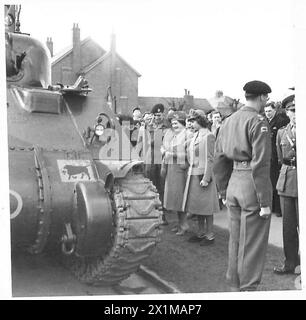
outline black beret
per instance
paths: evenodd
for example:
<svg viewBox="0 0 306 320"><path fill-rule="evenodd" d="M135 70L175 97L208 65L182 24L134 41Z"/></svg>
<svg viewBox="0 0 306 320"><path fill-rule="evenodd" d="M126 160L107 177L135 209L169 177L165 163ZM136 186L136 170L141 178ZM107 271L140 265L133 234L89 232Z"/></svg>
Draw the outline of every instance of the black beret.
<svg viewBox="0 0 306 320"><path fill-rule="evenodd" d="M156 106L155 104L151 110L151 113L155 114L156 113L163 113L164 111L164 105L162 104L156 104Z"/></svg>
<svg viewBox="0 0 306 320"><path fill-rule="evenodd" d="M270 86L263 82L261 81L256 80L248 82L244 85L243 89L245 92L247 96L247 94L252 95L258 95L271 93L272 91L270 87Z"/></svg>
<svg viewBox="0 0 306 320"><path fill-rule="evenodd" d="M283 100L282 103L282 107L288 110L292 109L290 108L295 108L295 95L293 94L294 95L290 95Z"/></svg>
<svg viewBox="0 0 306 320"><path fill-rule="evenodd" d="M138 107L136 107L132 109L132 113L133 112L137 110L141 111L140 110L140 108Z"/></svg>

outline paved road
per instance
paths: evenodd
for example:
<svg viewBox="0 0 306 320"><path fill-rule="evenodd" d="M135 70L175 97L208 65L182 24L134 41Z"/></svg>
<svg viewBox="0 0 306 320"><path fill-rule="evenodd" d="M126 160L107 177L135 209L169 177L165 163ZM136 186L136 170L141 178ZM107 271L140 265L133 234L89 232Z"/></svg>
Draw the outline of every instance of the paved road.
<svg viewBox="0 0 306 320"><path fill-rule="evenodd" d="M32 297L71 296L115 295L153 294L163 293L160 288L149 280L144 278L141 274L133 274L127 280L122 281L120 285L112 287L95 287L80 283L75 277L56 260L46 255L33 256L21 253L12 257L12 287L13 297Z"/></svg>

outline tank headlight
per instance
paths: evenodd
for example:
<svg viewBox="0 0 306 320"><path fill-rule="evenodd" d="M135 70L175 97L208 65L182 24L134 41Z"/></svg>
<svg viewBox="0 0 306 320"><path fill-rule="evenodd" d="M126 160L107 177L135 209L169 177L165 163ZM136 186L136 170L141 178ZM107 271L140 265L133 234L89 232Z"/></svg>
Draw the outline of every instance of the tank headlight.
<svg viewBox="0 0 306 320"><path fill-rule="evenodd" d="M101 124L97 124L95 127L95 133L97 136L101 136L103 134L104 130L104 126Z"/></svg>
<svg viewBox="0 0 306 320"><path fill-rule="evenodd" d="M14 19L12 15L10 14L8 14L5 18L5 26L8 27L12 26L14 22Z"/></svg>

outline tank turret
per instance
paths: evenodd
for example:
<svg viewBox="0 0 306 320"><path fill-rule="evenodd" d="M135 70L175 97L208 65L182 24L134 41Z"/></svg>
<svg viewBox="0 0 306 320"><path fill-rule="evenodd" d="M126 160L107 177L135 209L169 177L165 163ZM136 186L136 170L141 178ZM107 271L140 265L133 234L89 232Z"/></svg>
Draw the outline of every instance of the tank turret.
<svg viewBox="0 0 306 320"><path fill-rule="evenodd" d="M99 285L111 285L117 283L136 271L144 259L150 255L160 238L161 206L155 186L143 175L143 163L128 156L126 145L129 141L126 131L119 123L105 100L105 106L98 106L96 116L92 120L94 128L83 127L82 120L83 110L87 108L88 96L92 90L84 76L80 74L74 85L52 84L50 57L47 47L27 34L21 33L19 19L20 7L6 5L6 59L8 138L11 234L12 251L24 250L31 254L39 254L51 250L56 250L78 278L85 283ZM115 137L117 149L113 157L102 151L110 145L114 146Z"/></svg>

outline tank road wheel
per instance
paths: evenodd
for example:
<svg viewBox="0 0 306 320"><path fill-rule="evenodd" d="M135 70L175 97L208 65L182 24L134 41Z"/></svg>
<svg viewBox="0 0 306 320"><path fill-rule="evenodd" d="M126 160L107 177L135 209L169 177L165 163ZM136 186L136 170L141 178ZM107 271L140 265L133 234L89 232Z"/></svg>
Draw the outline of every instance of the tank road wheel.
<svg viewBox="0 0 306 320"><path fill-rule="evenodd" d="M88 257L82 258L74 256L70 263L70 268L80 281L88 284L100 286L106 286L115 285L137 271L140 265L152 252L156 245L160 241L161 227L161 204L156 190L151 181L140 174L129 173L126 177L115 180L114 191L112 195L114 207L113 214L113 228L111 245L106 254L102 257Z"/></svg>

